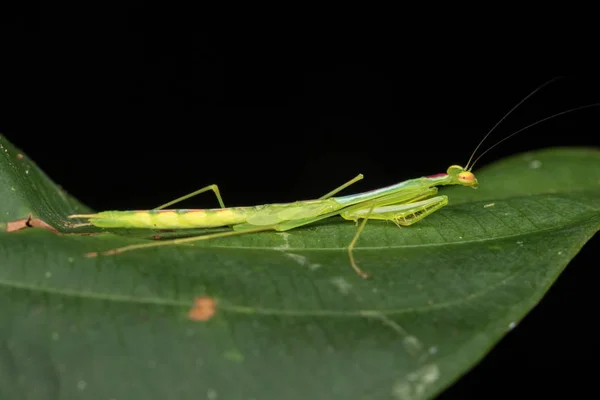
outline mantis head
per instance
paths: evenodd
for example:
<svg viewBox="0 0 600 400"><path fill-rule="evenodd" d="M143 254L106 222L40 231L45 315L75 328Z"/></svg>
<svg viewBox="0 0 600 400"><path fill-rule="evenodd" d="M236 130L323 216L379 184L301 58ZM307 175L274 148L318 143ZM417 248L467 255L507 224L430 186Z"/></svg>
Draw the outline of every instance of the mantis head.
<svg viewBox="0 0 600 400"><path fill-rule="evenodd" d="M459 184L465 186L471 187L476 189L478 186L478 182L474 174L461 166L453 165L448 168L447 173L452 179L452 184Z"/></svg>

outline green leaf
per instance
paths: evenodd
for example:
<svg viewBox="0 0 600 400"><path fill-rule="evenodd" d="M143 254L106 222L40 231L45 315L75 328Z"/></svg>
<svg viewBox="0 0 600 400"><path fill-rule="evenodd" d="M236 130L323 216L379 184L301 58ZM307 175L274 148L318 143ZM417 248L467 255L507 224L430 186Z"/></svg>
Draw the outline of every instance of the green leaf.
<svg viewBox="0 0 600 400"><path fill-rule="evenodd" d="M373 274L373 280L362 280L351 270L345 249L356 231L354 224L337 219L283 233L268 232L202 242L194 246L162 247L88 259L83 254L147 240L121 232L89 236L74 234L85 230L70 227L66 215L90 211L57 187L26 157L0 136L0 224L0 276L3 302L0 330L0 392L3 398L174 399L247 399L380 398L417 399L433 397L467 371L538 303L556 277L600 226L600 151L587 149L551 149L514 156L476 172L481 189L449 188L450 205L413 226L399 230L394 224L377 221L368 223L354 254L362 267ZM6 233L7 223L28 217L30 213L65 234L57 234L45 229L24 229ZM195 299L205 299L206 308L194 309Z"/></svg>

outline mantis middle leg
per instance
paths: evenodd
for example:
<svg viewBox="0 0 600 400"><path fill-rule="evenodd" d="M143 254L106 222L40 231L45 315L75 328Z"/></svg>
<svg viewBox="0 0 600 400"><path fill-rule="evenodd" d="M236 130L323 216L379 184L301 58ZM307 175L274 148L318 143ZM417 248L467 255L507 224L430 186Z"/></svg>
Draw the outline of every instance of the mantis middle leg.
<svg viewBox="0 0 600 400"><path fill-rule="evenodd" d="M173 200L158 207L154 208L154 210L160 210L190 198L205 192L212 190L215 194L221 208L225 208L225 206L219 191L218 185L212 184ZM333 196L354 183L362 179L364 175L360 174L354 178L328 193L318 199L326 199Z"/></svg>

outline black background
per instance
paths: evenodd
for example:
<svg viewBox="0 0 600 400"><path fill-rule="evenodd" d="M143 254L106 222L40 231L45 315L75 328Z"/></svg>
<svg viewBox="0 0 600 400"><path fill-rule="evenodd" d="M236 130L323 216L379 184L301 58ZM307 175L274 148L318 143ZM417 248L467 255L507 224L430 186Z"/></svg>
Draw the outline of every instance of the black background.
<svg viewBox="0 0 600 400"><path fill-rule="evenodd" d="M356 192L422 175L444 172L449 164L464 164L480 139L511 107L539 85L560 73L546 56L544 38L527 42L499 40L448 30L386 28L384 23L351 21L318 29L309 24L291 24L285 19L268 27L252 20L206 29L207 15L131 6L116 10L18 10L19 14L2 13L2 71L0 79L0 132L30 156L54 180L93 209L148 209L213 182L219 184L227 206L291 201L318 197L361 172L367 178L353 187ZM524 390L540 395L566 390L573 393L592 389L598 347L594 327L596 308L594 269L598 238L592 239L568 267L544 299L478 366L442 395L441 399L511 396ZM480 161L479 167L514 153L553 146L597 146L600 110L592 108L552 120L529 130L502 144ZM534 121L569 108L600 101L600 80L592 75L572 73L527 101L499 128L487 145ZM214 207L217 202L208 195L187 201L181 207Z"/></svg>

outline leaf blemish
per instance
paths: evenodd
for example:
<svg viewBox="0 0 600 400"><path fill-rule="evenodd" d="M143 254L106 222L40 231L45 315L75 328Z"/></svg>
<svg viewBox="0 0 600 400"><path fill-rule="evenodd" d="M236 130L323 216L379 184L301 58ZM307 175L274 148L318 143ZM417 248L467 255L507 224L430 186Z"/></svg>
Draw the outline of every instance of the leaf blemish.
<svg viewBox="0 0 600 400"><path fill-rule="evenodd" d="M285 242L281 245L274 247L274 249L279 250L284 252L285 256L292 259L302 266L308 266L311 270L315 270L321 267L321 265L314 263L314 264L309 261L307 257L299 254L286 252L284 251L290 248L290 244L289 243L288 238L290 234L286 232L277 232L276 234L282 237Z"/></svg>
<svg viewBox="0 0 600 400"><path fill-rule="evenodd" d="M494 203L490 203L485 205L484 204L483 208L487 208L492 207L496 204Z"/></svg>
<svg viewBox="0 0 600 400"><path fill-rule="evenodd" d="M199 321L207 321L211 319L214 315L216 311L216 302L213 298L206 296L202 296L194 298L194 303L192 307L188 313L188 318L192 320Z"/></svg>
<svg viewBox="0 0 600 400"><path fill-rule="evenodd" d="M77 389L81 391L83 391L85 390L87 386L87 382L83 380L81 380L77 382Z"/></svg>
<svg viewBox="0 0 600 400"><path fill-rule="evenodd" d="M435 364L427 364L416 371L408 374L404 377L395 383L392 393L395 398L405 400L419 399L423 398L427 387L431 385L439 379L440 375L439 367Z"/></svg>
<svg viewBox="0 0 600 400"><path fill-rule="evenodd" d="M345 278L341 276L339 276L331 278L330 282L343 294L348 294L352 288L352 286Z"/></svg>
<svg viewBox="0 0 600 400"><path fill-rule="evenodd" d="M72 228L77 228L89 226L94 226L90 223L79 223L77 224L69 223L68 222L64 224L65 227ZM87 233L82 233L82 235L85 235ZM92 235L91 233L88 235Z"/></svg>
<svg viewBox="0 0 600 400"><path fill-rule="evenodd" d="M541 167L542 166L542 162L538 160L534 160L529 163L529 167L532 169L537 169Z"/></svg>
<svg viewBox="0 0 600 400"><path fill-rule="evenodd" d="M308 258L302 255L294 253L285 253L285 257L286 256L292 259L302 266L308 266L311 270L315 270L321 267L321 265L319 264L312 264L308 259Z"/></svg>
<svg viewBox="0 0 600 400"><path fill-rule="evenodd" d="M281 250L290 248L289 242L288 241L289 233L285 232L277 232L277 234L283 238L284 242L285 243L281 245L276 247L276 248Z"/></svg>
<svg viewBox="0 0 600 400"><path fill-rule="evenodd" d="M304 256L298 254L292 253L286 253L285 255L290 258L294 260L299 264L301 265L305 265L307 260L308 259Z"/></svg>
<svg viewBox="0 0 600 400"><path fill-rule="evenodd" d="M406 350L411 356L415 356L419 354L422 350L423 346L419 339L414 336L410 335L406 336L403 340L403 344Z"/></svg>
<svg viewBox="0 0 600 400"><path fill-rule="evenodd" d="M206 396L208 400L216 400L218 396L216 391L213 389L208 389L207 394L207 396Z"/></svg>
<svg viewBox="0 0 600 400"><path fill-rule="evenodd" d="M235 363L240 363L244 361L244 356L240 351L236 349L232 349L227 351L223 354L224 358L230 361L237 362Z"/></svg>

